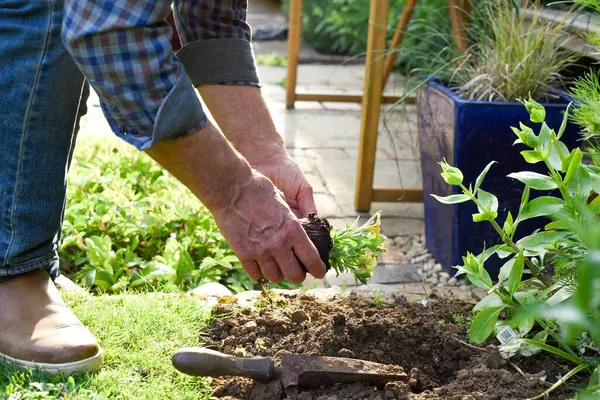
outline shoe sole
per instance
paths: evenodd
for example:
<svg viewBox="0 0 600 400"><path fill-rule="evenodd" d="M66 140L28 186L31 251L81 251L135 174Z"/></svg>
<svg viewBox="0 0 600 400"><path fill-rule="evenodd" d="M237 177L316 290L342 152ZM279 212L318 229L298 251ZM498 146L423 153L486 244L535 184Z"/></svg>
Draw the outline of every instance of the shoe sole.
<svg viewBox="0 0 600 400"><path fill-rule="evenodd" d="M33 362L17 359L0 353L0 360L4 360L9 363L34 370L38 370L51 375L57 375L61 374L66 377L70 376L83 374L97 371L103 365L103 351L100 349L96 355L82 360L68 363L54 364Z"/></svg>

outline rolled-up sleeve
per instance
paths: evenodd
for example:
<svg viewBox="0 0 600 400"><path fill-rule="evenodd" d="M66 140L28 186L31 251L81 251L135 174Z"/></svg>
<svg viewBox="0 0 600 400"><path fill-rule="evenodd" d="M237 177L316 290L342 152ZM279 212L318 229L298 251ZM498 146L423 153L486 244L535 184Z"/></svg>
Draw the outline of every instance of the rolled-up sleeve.
<svg viewBox="0 0 600 400"><path fill-rule="evenodd" d="M205 126L207 119L190 79L173 51L171 44L172 30L166 19L170 12L172 0L66 0L63 27L63 41L67 49L100 98L103 111L114 133L140 150L146 150L159 141L185 136Z"/></svg>
<svg viewBox="0 0 600 400"><path fill-rule="evenodd" d="M251 41L251 30L246 20L248 4L247 0L174 0L174 13L175 21L183 46L177 53L193 83L195 87L210 84L233 84L259 86L259 81Z"/></svg>

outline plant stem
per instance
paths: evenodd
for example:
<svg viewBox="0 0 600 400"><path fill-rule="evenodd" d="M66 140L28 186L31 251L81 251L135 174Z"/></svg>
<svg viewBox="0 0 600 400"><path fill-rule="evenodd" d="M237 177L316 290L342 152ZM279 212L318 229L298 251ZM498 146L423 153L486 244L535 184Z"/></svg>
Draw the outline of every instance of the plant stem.
<svg viewBox="0 0 600 400"><path fill-rule="evenodd" d="M490 223L497 232L505 244L506 244L519 254L522 250L512 240L511 238L504 234L504 232L497 222L494 220L489 220ZM525 263L531 271L534 276L539 280L540 280L545 287L549 287L550 283L543 274L529 259L530 258L525 257ZM478 207L478 208L482 210L484 209L479 201L471 191L466 188L463 184L460 184L460 188L462 189L464 194L468 196Z"/></svg>

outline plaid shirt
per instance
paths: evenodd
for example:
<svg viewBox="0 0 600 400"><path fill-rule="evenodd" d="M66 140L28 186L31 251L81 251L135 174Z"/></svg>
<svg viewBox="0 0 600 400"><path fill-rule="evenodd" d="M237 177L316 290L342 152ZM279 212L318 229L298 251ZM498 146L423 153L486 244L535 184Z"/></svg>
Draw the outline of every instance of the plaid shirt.
<svg viewBox="0 0 600 400"><path fill-rule="evenodd" d="M66 0L63 27L63 41L67 49L99 96L104 114L116 135L141 150L146 150L158 141L179 137L193 132L204 126L207 120L193 87L205 84L241 84L258 86L258 79L250 42L251 32L246 20L247 0L175 0L172 5L175 21L183 46L175 56L171 45L172 27L165 21L171 12L172 0Z"/></svg>

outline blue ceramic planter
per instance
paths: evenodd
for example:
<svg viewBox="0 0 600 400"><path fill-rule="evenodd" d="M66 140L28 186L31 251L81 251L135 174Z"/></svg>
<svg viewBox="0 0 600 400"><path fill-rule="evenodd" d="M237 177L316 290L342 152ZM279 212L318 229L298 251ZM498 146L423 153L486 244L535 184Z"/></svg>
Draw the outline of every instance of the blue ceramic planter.
<svg viewBox="0 0 600 400"><path fill-rule="evenodd" d="M425 85L418 94L419 120L419 137L423 182L426 230L426 246L448 272L455 273L450 267L462 264L462 258L468 251L478 254L485 248L500 243L499 236L489 223L473 223L472 214L478 211L472 202L453 205L440 204L430 194L444 196L459 193L459 189L448 186L441 177L439 162L445 157L450 164L462 169L465 184L472 183L491 160L497 161L485 178L482 188L496 195L499 200L499 219L501 226L509 210L516 217L519 207L523 184L506 176L511 173L526 170L547 173L543 164L526 164L519 152L527 148L523 145L512 145L517 137L510 128L522 122L538 132L540 125L529 122L529 115L520 102L500 102L470 101L463 99L438 81L433 81ZM569 99L565 93L559 93L561 100L550 104L543 104L547 112L546 123L556 131L560 127ZM516 237L518 239L544 227L548 220L544 218L537 218L520 223ZM571 149L577 145L579 127L569 124L561 140ZM494 256L485 264L492 277L496 277L503 261ZM548 193L532 191L531 198Z"/></svg>

